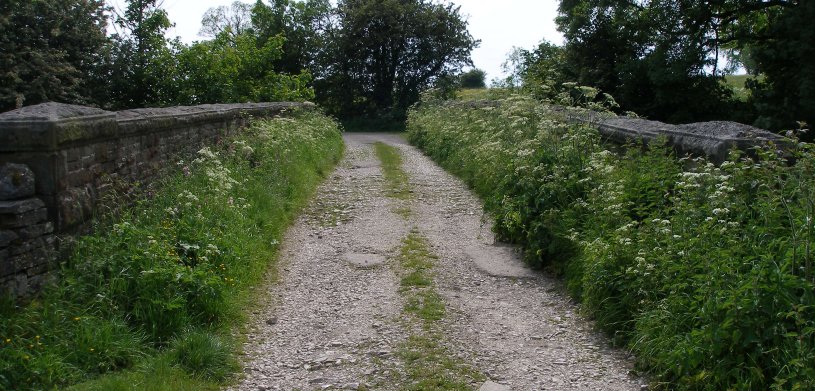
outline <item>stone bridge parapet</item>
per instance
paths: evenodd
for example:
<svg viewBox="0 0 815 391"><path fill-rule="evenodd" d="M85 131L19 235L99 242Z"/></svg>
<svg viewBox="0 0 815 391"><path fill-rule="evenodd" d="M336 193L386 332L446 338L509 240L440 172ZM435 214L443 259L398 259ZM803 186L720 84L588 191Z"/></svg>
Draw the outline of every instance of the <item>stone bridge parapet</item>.
<svg viewBox="0 0 815 391"><path fill-rule="evenodd" d="M18 296L27 296L39 290L56 258L61 243L55 239L87 231L100 201L116 183L150 183L177 160L190 157L203 146L214 144L245 126L250 118L276 116L294 108L314 107L309 103L276 103L220 104L180 107L138 109L113 112L87 107L56 103L45 103L0 114L0 292L9 291Z"/></svg>

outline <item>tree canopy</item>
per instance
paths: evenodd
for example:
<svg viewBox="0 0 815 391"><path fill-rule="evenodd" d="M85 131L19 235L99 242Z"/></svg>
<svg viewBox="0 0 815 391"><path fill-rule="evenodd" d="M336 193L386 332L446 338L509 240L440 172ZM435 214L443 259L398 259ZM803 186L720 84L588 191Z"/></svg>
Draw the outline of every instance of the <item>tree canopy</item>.
<svg viewBox="0 0 815 391"><path fill-rule="evenodd" d="M462 73L459 78L459 84L461 88L486 88L486 74L483 70L475 68L466 72Z"/></svg>
<svg viewBox="0 0 815 391"><path fill-rule="evenodd" d="M509 67L512 76L507 81L510 85L521 84L541 96L554 96L566 81L594 87L617 98L623 108L651 118L673 122L687 122L714 119L731 119L751 122L773 129L789 128L795 125L794 119L812 121L813 103L812 60L814 39L805 21L812 19L813 2L789 0L561 0L556 22L566 41L562 48L546 43L532 51L518 49L510 56ZM755 78L748 84L753 92L751 102L738 101L724 82L724 76L732 72L743 64Z"/></svg>
<svg viewBox="0 0 815 391"><path fill-rule="evenodd" d="M346 115L377 115L388 114L398 118L404 115L405 110L418 99L419 94L444 76L457 73L466 65L471 65L470 53L479 43L468 33L466 20L461 16L459 7L449 4L441 4L426 0L341 0L334 11L333 24L328 27L328 47L315 84L318 100L335 113Z"/></svg>
<svg viewBox="0 0 815 391"><path fill-rule="evenodd" d="M10 0L0 5L0 44L3 48L0 56L5 72L0 75L0 110L51 100L94 105L109 109L187 104L316 98L330 113L343 117L383 115L402 119L407 108L418 100L419 93L435 85L447 85L466 65L471 65L470 53L479 43L467 32L467 23L456 6L434 0L341 0L334 6L330 0L257 0L253 5L237 1L228 6L213 7L203 15L201 33L207 39L189 44L166 37L171 24L160 0L127 0L124 10L110 13L101 0ZM116 32L107 37L106 29L109 18Z"/></svg>
<svg viewBox="0 0 815 391"><path fill-rule="evenodd" d="M71 0L51 1L5 0L0 3L0 90L0 112L24 105L30 105L52 100L82 103L92 102L98 86L90 76L97 73L105 58L107 41L106 35L107 19L103 0Z"/></svg>

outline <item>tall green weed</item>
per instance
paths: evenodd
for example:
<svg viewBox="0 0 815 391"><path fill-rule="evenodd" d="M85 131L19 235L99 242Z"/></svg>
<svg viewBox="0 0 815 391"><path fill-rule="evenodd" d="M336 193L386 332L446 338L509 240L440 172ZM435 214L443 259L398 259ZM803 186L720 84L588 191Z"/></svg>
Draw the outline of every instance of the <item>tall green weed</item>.
<svg viewBox="0 0 815 391"><path fill-rule="evenodd" d="M48 289L41 298L22 308L6 307L0 321L0 389L36 389L60 387L116 370L133 367L135 363L173 348L172 361L193 377L216 381L224 381L230 368L224 357L237 349L229 341L228 330L242 320L242 309L253 284L257 284L273 260L278 241L288 224L313 191L323 174L338 161L342 151L342 138L335 121L315 112L300 112L293 117L256 121L248 130L218 146L202 148L193 161L178 162L177 174L162 181L157 192L124 209L112 224L96 227L95 234L78 239L71 257L63 264L58 284Z"/></svg>
<svg viewBox="0 0 815 391"><path fill-rule="evenodd" d="M761 149L750 156L734 152L731 159L718 167L702 159L678 158L660 141L647 146L630 145L622 155L608 150L593 127L566 122L557 110L524 97L517 96L478 105L424 102L410 113L408 124L409 139L446 168L465 179L483 199L496 220L495 229L500 238L524 245L527 260L536 267L547 267L565 277L569 289L601 327L637 354L640 366L652 373L656 388L699 390L740 389L811 389L815 387L815 276L812 265L815 224L815 150L810 144L799 144L789 157Z"/></svg>

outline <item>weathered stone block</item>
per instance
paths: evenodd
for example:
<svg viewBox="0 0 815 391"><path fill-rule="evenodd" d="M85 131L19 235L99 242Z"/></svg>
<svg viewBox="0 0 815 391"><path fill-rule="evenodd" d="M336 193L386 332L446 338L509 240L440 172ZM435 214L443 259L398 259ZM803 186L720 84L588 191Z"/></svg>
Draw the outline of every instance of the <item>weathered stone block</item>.
<svg viewBox="0 0 815 391"><path fill-rule="evenodd" d="M16 271L14 265L9 258L8 250L4 249L0 251L0 278L6 277L15 273Z"/></svg>
<svg viewBox="0 0 815 391"><path fill-rule="evenodd" d="M0 200L14 200L33 196L35 193L35 177L31 169L25 165L11 163L7 163L0 166Z"/></svg>
<svg viewBox="0 0 815 391"><path fill-rule="evenodd" d="M49 271L50 267L50 263L43 263L41 264L35 265L32 267L26 270L26 274L30 277L37 276L45 274Z"/></svg>
<svg viewBox="0 0 815 391"><path fill-rule="evenodd" d="M0 151L56 150L60 146L83 141L87 142L93 140L116 136L117 129L114 113L94 108L52 102L48 102L0 114Z"/></svg>
<svg viewBox="0 0 815 391"><path fill-rule="evenodd" d="M0 227L11 228L17 228L29 226L47 220L48 212L46 208L39 208L41 209L30 210L26 212L18 214L0 214Z"/></svg>
<svg viewBox="0 0 815 391"><path fill-rule="evenodd" d="M19 239L24 241L33 239L44 235L49 234L54 232L54 226L52 222L44 222L46 223L35 224L20 228L15 230L15 232L19 237Z"/></svg>
<svg viewBox="0 0 815 391"><path fill-rule="evenodd" d="M14 232L10 230L0 230L0 248L3 248L8 246L17 239L18 239L18 235Z"/></svg>
<svg viewBox="0 0 815 391"><path fill-rule="evenodd" d="M26 296L30 293L29 288L28 279L27 275L23 274L16 274L14 278L14 282L13 286L11 290L16 296L21 297Z"/></svg>
<svg viewBox="0 0 815 391"><path fill-rule="evenodd" d="M60 230L67 228L74 227L87 221L91 216L92 211L93 199L88 186L83 187L73 188L63 192L58 196L57 203L57 207L59 212L59 216L57 224Z"/></svg>
<svg viewBox="0 0 815 391"><path fill-rule="evenodd" d="M35 258L32 253L28 252L29 253L25 253L13 256L9 255L8 259L15 269L15 273L18 273L34 266L35 262Z"/></svg>
<svg viewBox="0 0 815 391"><path fill-rule="evenodd" d="M27 291L24 295L28 295L34 292L38 292L42 290L49 281L50 276L46 274L39 273L37 274L28 274L27 284L28 284Z"/></svg>
<svg viewBox="0 0 815 391"><path fill-rule="evenodd" d="M28 198L30 199L11 201L0 201L0 215L6 215L19 214L46 207L45 206L41 199L35 198Z"/></svg>

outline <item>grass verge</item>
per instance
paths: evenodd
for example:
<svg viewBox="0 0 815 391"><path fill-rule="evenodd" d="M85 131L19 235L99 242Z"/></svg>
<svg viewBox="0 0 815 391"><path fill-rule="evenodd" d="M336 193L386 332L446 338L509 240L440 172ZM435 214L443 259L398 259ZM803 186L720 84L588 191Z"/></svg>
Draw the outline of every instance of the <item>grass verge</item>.
<svg viewBox="0 0 815 391"><path fill-rule="evenodd" d="M40 298L20 309L8 302L0 307L0 389L53 389L84 382L75 389L212 389L229 380L237 367L235 353L240 349L230 332L245 321L243 309L249 303L254 285L259 283L275 258L278 240L329 169L339 161L343 144L336 122L314 111L295 113L291 118L257 121L240 136L215 147L201 149L194 161L179 163L179 173L162 181L157 192L123 211L110 225L95 227L96 234L80 238L70 258L61 268L59 282L45 291Z"/></svg>
<svg viewBox="0 0 815 391"><path fill-rule="evenodd" d="M485 107L424 102L408 115L409 140L440 164L466 181L484 200L486 209L496 218L495 229L500 239L522 244L529 264L549 268L565 277L571 294L583 302L583 308L597 320L597 325L637 354L640 367L653 374L655 389L718 390L815 389L815 231L815 146L803 142L781 156L772 147L749 155L733 152L730 160L718 166L702 159L678 158L664 144L632 145L623 155L607 151L595 128L570 123L554 108L524 96L512 96Z"/></svg>

